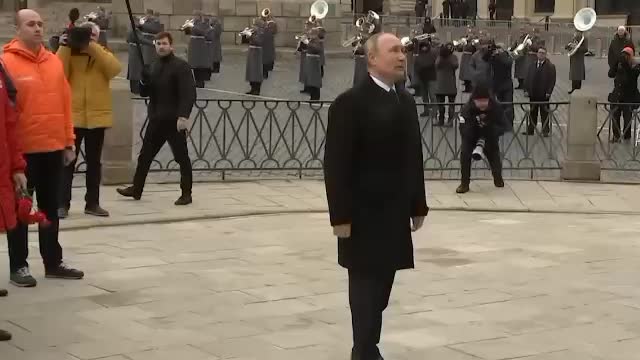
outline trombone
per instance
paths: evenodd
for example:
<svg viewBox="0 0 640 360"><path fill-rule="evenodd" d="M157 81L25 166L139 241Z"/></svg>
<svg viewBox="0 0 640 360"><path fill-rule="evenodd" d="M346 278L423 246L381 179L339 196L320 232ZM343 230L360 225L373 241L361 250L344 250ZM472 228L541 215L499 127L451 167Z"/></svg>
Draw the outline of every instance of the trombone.
<svg viewBox="0 0 640 360"><path fill-rule="evenodd" d="M185 22L180 28L181 31L185 31L184 30L193 28L194 26L195 19L192 18L185 21Z"/></svg>

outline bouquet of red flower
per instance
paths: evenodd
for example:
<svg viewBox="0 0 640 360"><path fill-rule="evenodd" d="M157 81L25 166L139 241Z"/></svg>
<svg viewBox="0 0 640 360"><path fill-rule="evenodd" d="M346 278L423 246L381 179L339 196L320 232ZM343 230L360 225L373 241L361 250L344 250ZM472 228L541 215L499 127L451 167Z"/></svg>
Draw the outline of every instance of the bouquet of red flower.
<svg viewBox="0 0 640 360"><path fill-rule="evenodd" d="M39 211L33 211L33 201L30 195L25 191L20 191L18 194L18 202L17 215L18 221L22 223L27 225L32 224L38 224L44 227L51 225L51 223L43 212Z"/></svg>

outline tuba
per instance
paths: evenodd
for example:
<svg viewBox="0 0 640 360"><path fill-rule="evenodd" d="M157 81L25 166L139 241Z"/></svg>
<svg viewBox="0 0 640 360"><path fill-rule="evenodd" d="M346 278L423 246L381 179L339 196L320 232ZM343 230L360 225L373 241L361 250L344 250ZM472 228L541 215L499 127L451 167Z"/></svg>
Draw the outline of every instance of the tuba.
<svg viewBox="0 0 640 360"><path fill-rule="evenodd" d="M310 12L309 22L316 22L317 20L321 20L327 16L329 8L328 3L324 0L317 0L311 5Z"/></svg>
<svg viewBox="0 0 640 360"><path fill-rule="evenodd" d="M575 29L581 33L590 30L594 26L597 18L597 13L591 8L587 7L578 11L574 17L574 25ZM569 51L568 52L567 56L570 57L574 55L583 43L585 39L584 35L581 34L580 40L576 41L578 38L574 38L565 48Z"/></svg>
<svg viewBox="0 0 640 360"><path fill-rule="evenodd" d="M268 8L264 8L261 13L261 17L266 19L270 17L271 13L270 9Z"/></svg>

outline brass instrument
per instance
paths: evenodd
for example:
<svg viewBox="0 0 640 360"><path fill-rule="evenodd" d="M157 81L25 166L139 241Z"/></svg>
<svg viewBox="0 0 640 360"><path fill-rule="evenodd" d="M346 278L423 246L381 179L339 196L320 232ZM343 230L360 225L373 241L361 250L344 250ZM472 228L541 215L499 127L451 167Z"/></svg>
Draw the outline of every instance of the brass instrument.
<svg viewBox="0 0 640 360"><path fill-rule="evenodd" d="M95 20L98 16L98 14L94 11L95 12L91 12L83 17L85 21L87 21L94 22Z"/></svg>
<svg viewBox="0 0 640 360"><path fill-rule="evenodd" d="M587 7L578 11L574 17L574 25L577 31L581 33L581 37L579 41L575 38L565 47L568 51L567 57L570 57L574 55L583 43L585 39L584 35L582 33L591 29L595 24L597 17L597 13L591 8Z"/></svg>
<svg viewBox="0 0 640 360"><path fill-rule="evenodd" d="M264 8L261 13L261 17L265 18L269 18L271 14L271 12L269 8Z"/></svg>
<svg viewBox="0 0 640 360"><path fill-rule="evenodd" d="M141 17L139 20L139 25L144 25L145 21L146 22L148 18L148 16L144 16L145 17Z"/></svg>
<svg viewBox="0 0 640 360"><path fill-rule="evenodd" d="M247 27L244 30L239 33L239 36L243 36L250 37L254 34L255 30L253 28Z"/></svg>
<svg viewBox="0 0 640 360"><path fill-rule="evenodd" d="M532 41L530 36L528 33L525 38L521 44L520 44L514 49L509 48L509 52L514 56L520 56L523 51L528 47L532 45Z"/></svg>
<svg viewBox="0 0 640 360"><path fill-rule="evenodd" d="M193 28L194 26L195 19L194 18L186 20L184 24L180 27L180 30L183 31L187 29Z"/></svg>
<svg viewBox="0 0 640 360"><path fill-rule="evenodd" d="M327 16L329 8L328 3L324 0L317 0L311 5L310 12L311 16L309 18L309 22L315 22L323 19Z"/></svg>
<svg viewBox="0 0 640 360"><path fill-rule="evenodd" d="M350 38L344 41L343 40L342 47L348 47L353 46L353 44L361 41L363 37L362 36L361 34L356 34L358 35L353 36Z"/></svg>
<svg viewBox="0 0 640 360"><path fill-rule="evenodd" d="M468 42L467 37L463 37L459 40L454 40L453 43L454 47L462 46L466 46Z"/></svg>

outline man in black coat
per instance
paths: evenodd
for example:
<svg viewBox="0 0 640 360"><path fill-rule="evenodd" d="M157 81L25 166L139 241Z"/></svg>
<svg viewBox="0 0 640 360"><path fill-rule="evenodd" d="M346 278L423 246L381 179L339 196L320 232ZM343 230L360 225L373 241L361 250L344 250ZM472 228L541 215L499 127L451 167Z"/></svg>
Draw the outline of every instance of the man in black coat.
<svg viewBox="0 0 640 360"><path fill-rule="evenodd" d="M616 33L610 43L608 51L608 57L607 57L610 70L616 71L618 63L622 58L623 54L622 52L624 48L628 47L634 50L635 53L635 48L630 35L624 26L619 26Z"/></svg>
<svg viewBox="0 0 640 360"><path fill-rule="evenodd" d="M504 50L504 44L499 44L495 45L491 44L489 48L489 62L492 76L488 77L492 79L491 88L496 98L502 105L504 111L504 115L507 121L513 126L514 117L513 96L513 83L512 79L513 59L509 53Z"/></svg>
<svg viewBox="0 0 640 360"><path fill-rule="evenodd" d="M611 117L613 135L610 140L612 142L619 142L621 133L620 124L620 116L623 115L623 136L625 140L631 139L632 116L633 110L638 105L626 105L626 103L640 103L640 94L638 90L638 77L640 74L640 66L633 58L634 52L631 47L625 47L618 57L620 59L614 69L611 69L608 74L610 78L614 78L614 90L610 94L608 100L614 103L625 103L625 105L612 105L613 113Z"/></svg>
<svg viewBox="0 0 640 360"><path fill-rule="evenodd" d="M143 79L140 84L141 96L149 98L148 114L149 122L144 136L142 148L139 155L133 182L133 186L116 189L120 195L140 200L146 179L153 160L164 144L168 142L174 157L180 168L181 179L180 183L182 194L174 205L186 205L192 203L192 167L188 153L187 140L188 122L196 97L195 83L189 64L175 55L172 45L174 40L169 32L161 32L156 36L155 43L158 59L152 66L150 74L143 74Z"/></svg>
<svg viewBox="0 0 640 360"><path fill-rule="evenodd" d="M555 86L556 80L556 68L547 57L547 52L545 47L539 47L537 53L537 60L529 65L529 76L528 91L531 102L549 102ZM537 124L538 112L540 112L542 123L542 136L547 137L550 135L551 125L548 118L549 112L549 104L531 104L530 113L530 118L524 135L534 135Z"/></svg>
<svg viewBox="0 0 640 360"><path fill-rule="evenodd" d="M486 158L490 166L494 181L495 187L505 187L502 175L502 166L500 157L499 138L504 132L509 130L511 126L506 122L501 106L491 95L488 84L483 83L475 86L469 101L460 112L459 121L459 129L461 137L461 152L460 156L461 168L461 184L455 191L461 194L469 191L472 156L478 159Z"/></svg>
<svg viewBox="0 0 640 360"><path fill-rule="evenodd" d="M325 181L331 224L338 239L338 263L348 269L349 293L353 331L352 360L382 360L378 347L382 323L382 313L387 306L396 270L414 268L412 237L411 232L420 229L428 212L425 191L420 127L414 100L407 91L396 89L394 83L404 78L406 60L400 40L392 34L382 33L372 36L366 43L370 77L364 82L338 96L329 109L324 162Z"/></svg>

